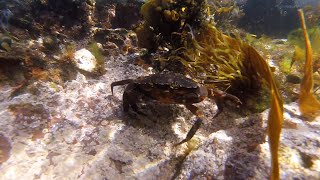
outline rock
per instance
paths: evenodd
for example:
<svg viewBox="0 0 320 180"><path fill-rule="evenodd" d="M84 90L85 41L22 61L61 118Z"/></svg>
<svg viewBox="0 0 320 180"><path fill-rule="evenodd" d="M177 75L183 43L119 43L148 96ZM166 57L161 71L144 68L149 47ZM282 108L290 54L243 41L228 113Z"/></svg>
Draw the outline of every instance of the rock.
<svg viewBox="0 0 320 180"><path fill-rule="evenodd" d="M89 50L85 49L81 49L77 51L74 54L75 61L78 68L88 72L94 72L95 69L97 65L97 62L95 57Z"/></svg>
<svg viewBox="0 0 320 180"><path fill-rule="evenodd" d="M116 28L118 29L97 29L93 36L95 41L101 44L102 44L103 52L106 55L111 55L118 56L120 53L125 54L131 54L138 51L136 47L137 47L137 42L138 42L136 34L132 31L121 28Z"/></svg>
<svg viewBox="0 0 320 180"><path fill-rule="evenodd" d="M114 89L114 96L111 95L110 84L115 81L149 75L140 67L129 64L128 56L121 55L115 58L111 56L106 63L107 71L97 79L91 79L79 73L76 79L65 82L63 86L52 87L52 83L40 81L34 84L40 94L34 95L29 93L19 95L12 99L5 98L10 90L10 86L1 86L0 100L0 147L3 152L8 152L0 167L0 179L18 179L22 176L26 179L49 179L53 177L69 179L103 179L107 177L111 179L268 179L270 174L270 155L266 132L268 110L262 113L241 117L235 109L226 106L221 114L215 119L216 105L209 99L195 105L204 111L205 117L203 124L192 140L201 139L199 147L187 152L189 143L173 148L173 144L182 141L195 119L192 113L182 106L176 105L168 106L156 104L142 107L142 111L147 113L147 116L133 117L123 113L122 108L122 96L124 87L120 86ZM319 179L319 134L320 128L318 119L312 122L307 122L300 119L299 111L296 102L285 106L285 116L280 147L281 179L292 179L296 176L300 179ZM1 146L1 136L5 138L5 146ZM92 55L87 49L81 51Z"/></svg>
<svg viewBox="0 0 320 180"><path fill-rule="evenodd" d="M211 134L202 144L199 148L191 153L181 165L181 173L177 179L209 179L269 179L270 168L270 154L267 136L262 134L266 129L268 109L261 114L236 120L239 125L225 130L221 130ZM315 119L313 122L308 122L301 119L298 108L297 103L292 103L285 106L284 120L279 155L281 171L281 179L319 179L320 144L319 133L320 128L319 123L320 118Z"/></svg>
<svg viewBox="0 0 320 180"><path fill-rule="evenodd" d="M197 150L191 153L182 164L182 169L181 173L177 179L183 179L183 177L187 177L191 179L195 179L203 177L211 179L223 179L225 167L225 164L228 158L229 153L232 146L232 140L234 139L223 130L218 131L218 132L211 134L204 144Z"/></svg>
<svg viewBox="0 0 320 180"><path fill-rule="evenodd" d="M265 142L266 135L264 133L266 127L261 116L257 115L254 115L249 117L237 119L235 120L238 125L224 130L220 130L209 135L199 148L190 154L182 164L181 173L177 179L183 179L183 177L187 177L191 179L251 179L249 178L258 179L268 179L269 172L265 170L270 169L269 165L269 161L265 161L266 158L261 159L257 158L261 155L259 146ZM259 169L265 169L261 172Z"/></svg>
<svg viewBox="0 0 320 180"><path fill-rule="evenodd" d="M11 144L10 144L8 139L0 133L0 165L6 161L9 157L10 156Z"/></svg>
<svg viewBox="0 0 320 180"><path fill-rule="evenodd" d="M286 77L286 82L288 82L294 84L300 84L301 83L301 79L298 75L292 74L288 74Z"/></svg>
<svg viewBox="0 0 320 180"><path fill-rule="evenodd" d="M115 87L113 96L111 95L110 84L116 81L148 75L151 71L147 71L140 67L133 65L132 58L139 55L130 52L126 47L136 47L136 37L129 31L121 29L99 31L93 38L106 50L110 50L107 60L103 62L107 69L106 73L96 78L89 78L73 69L73 64L68 61L62 65L62 72L71 71L76 74L74 78L69 78L62 83L53 83L49 81L39 81L35 78L30 82L37 93L28 93L19 94L13 98L8 98L14 87L3 80L0 84L0 162L0 179L57 179L217 179L268 179L270 174L270 155L266 132L267 120L267 111L245 117L241 117L238 109L229 103L217 118L213 118L217 109L215 102L209 99L195 105L203 110L205 117L202 125L191 142L174 148L173 145L183 139L195 120L194 115L181 105L163 105L159 104L141 105L141 111L148 115L144 116L127 115L122 109L122 98L124 86ZM312 122L306 122L301 119L296 102L285 106L285 117L281 139L280 153L281 173L281 179L320 179L319 174L320 163L319 152L320 143L319 136L320 128L318 119ZM85 71L94 72L97 66L97 58L87 48L71 53L70 57L75 58L77 67ZM32 51L35 55L28 58L40 70L54 67L55 63L49 59L45 59L42 52ZM6 74L11 77L22 70L0 64L9 70ZM189 145L196 140L200 141L199 145ZM78 43L76 47L84 47L85 42ZM26 45L30 49L39 49L35 44L32 48ZM24 61L17 59L17 64ZM21 54L14 51L14 55Z"/></svg>
<svg viewBox="0 0 320 180"><path fill-rule="evenodd" d="M59 49L59 43L57 38L49 36L47 36L43 38L43 45L46 49L51 50L55 50Z"/></svg>
<svg viewBox="0 0 320 180"><path fill-rule="evenodd" d="M112 20L112 27L115 28L125 28L132 29L136 23L140 20L141 20L140 9L143 3L142 1L136 0L128 0L127 2L119 3L119 1L116 5L115 17Z"/></svg>

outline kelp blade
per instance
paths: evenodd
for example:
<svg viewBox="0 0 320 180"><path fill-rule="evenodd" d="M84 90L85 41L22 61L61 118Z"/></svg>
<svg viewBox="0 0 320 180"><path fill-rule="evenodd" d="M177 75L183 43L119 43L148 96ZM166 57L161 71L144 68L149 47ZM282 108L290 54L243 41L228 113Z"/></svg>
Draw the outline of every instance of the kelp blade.
<svg viewBox="0 0 320 180"><path fill-rule="evenodd" d="M269 113L268 122L269 148L270 147L272 166L271 176L270 179L275 180L279 179L280 172L279 167L278 152L280 141L280 136L282 127L283 117L283 103L280 95L277 88L270 69L267 63L259 54L254 48L248 45L243 45L243 49L246 56L247 61L253 66L260 75L260 77L264 79L267 83L271 91L271 108Z"/></svg>
<svg viewBox="0 0 320 180"><path fill-rule="evenodd" d="M320 108L320 104L318 100L315 97L312 92L313 90L313 80L312 59L312 50L310 41L307 33L303 10L299 9L298 11L301 23L301 28L302 26L305 41L306 57L305 65L304 70L304 76L302 82L301 81L299 100L299 108L302 115L303 116L313 118L317 115L319 114Z"/></svg>

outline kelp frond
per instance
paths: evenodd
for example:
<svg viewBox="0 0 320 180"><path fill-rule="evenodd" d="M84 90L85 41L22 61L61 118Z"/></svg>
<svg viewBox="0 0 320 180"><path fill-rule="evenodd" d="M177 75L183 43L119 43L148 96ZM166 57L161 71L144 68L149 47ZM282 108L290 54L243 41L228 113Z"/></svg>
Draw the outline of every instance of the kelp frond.
<svg viewBox="0 0 320 180"><path fill-rule="evenodd" d="M248 45L243 45L243 50L246 55L247 63L250 63L256 70L259 74L259 76L265 80L270 89L271 93L271 108L269 113L268 122L269 148L270 147L272 166L271 175L270 179L275 180L279 179L280 171L279 167L278 152L280 141L280 137L283 119L283 103L281 99L280 93L279 93L275 82L272 76L272 73L267 63L259 54L254 48Z"/></svg>
<svg viewBox="0 0 320 180"><path fill-rule="evenodd" d="M312 92L313 90L313 79L312 58L312 50L310 41L308 36L306 27L305 23L304 14L302 10L300 8L299 12L298 10L305 41L306 57L305 65L304 70L304 76L300 86L299 107L300 111L303 116L314 118L320 111L320 105L319 101L315 98Z"/></svg>

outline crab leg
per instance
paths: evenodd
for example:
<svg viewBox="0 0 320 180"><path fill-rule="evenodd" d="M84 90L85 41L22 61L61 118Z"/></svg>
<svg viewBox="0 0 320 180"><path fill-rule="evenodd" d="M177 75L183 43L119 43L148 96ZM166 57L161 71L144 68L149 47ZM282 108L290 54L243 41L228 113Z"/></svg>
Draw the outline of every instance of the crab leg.
<svg viewBox="0 0 320 180"><path fill-rule="evenodd" d="M113 96L113 87L116 86L128 84L133 82L135 80L130 79L126 79L126 80L119 81L111 83L111 90Z"/></svg>
<svg viewBox="0 0 320 180"><path fill-rule="evenodd" d="M193 125L187 134L186 138L184 139L180 142L174 145L176 146L184 143L190 140L195 134L197 130L198 130L202 123L203 113L199 108L191 104L185 104L186 108L190 110L191 112L197 116L197 118Z"/></svg>

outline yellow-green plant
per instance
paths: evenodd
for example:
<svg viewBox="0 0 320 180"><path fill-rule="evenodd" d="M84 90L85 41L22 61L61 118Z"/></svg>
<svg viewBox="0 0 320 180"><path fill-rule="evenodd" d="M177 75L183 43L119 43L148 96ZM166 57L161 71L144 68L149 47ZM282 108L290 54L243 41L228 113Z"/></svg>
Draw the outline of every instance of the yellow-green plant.
<svg viewBox="0 0 320 180"><path fill-rule="evenodd" d="M101 50L96 42L93 42L88 45L88 49L95 57L97 62L97 66L95 70L95 72L99 74L103 74L105 73L104 62L104 56L102 54Z"/></svg>

